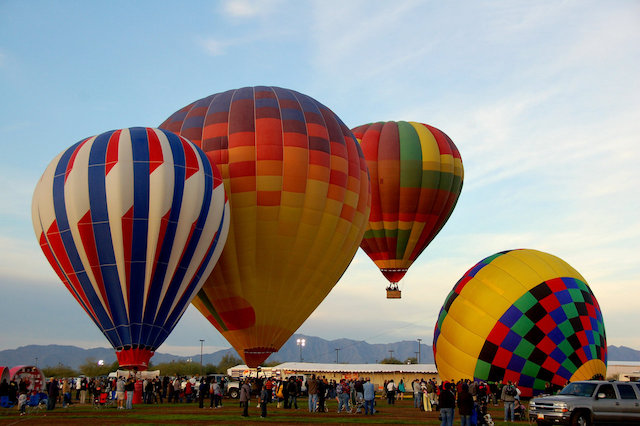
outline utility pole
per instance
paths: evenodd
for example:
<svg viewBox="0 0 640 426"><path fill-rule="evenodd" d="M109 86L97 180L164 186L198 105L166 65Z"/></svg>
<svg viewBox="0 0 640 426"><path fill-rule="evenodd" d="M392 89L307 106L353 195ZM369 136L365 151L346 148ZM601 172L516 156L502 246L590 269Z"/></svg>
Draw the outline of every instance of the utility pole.
<svg viewBox="0 0 640 426"><path fill-rule="evenodd" d="M340 363L338 362L339 358L339 354L340 348L335 348L336 354L336 364Z"/></svg>
<svg viewBox="0 0 640 426"><path fill-rule="evenodd" d="M201 346L200 363L200 376L202 379L203 367L203 345L204 339L200 339Z"/></svg>
<svg viewBox="0 0 640 426"><path fill-rule="evenodd" d="M422 339L420 338L417 339L418 343L418 355L417 360L419 365L421 362L421 356L420 358L421 350L421 343Z"/></svg>
<svg viewBox="0 0 640 426"><path fill-rule="evenodd" d="M393 360L393 352L394 352L393 350L389 350L390 354L390 360Z"/></svg>
<svg viewBox="0 0 640 426"><path fill-rule="evenodd" d="M302 338L303 339L298 339L297 338L296 343L299 348L300 354L300 362L304 361L303 360L302 353L302 349L306 344L306 339Z"/></svg>

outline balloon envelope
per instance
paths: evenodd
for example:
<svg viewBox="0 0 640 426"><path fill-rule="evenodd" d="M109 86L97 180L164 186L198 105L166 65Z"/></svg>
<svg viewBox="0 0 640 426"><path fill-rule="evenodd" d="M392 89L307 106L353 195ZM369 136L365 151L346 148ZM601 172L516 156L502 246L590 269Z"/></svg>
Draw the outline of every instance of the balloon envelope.
<svg viewBox="0 0 640 426"><path fill-rule="evenodd" d="M370 206L368 174L361 149L350 131L332 111L310 97L294 91L275 87L249 87L213 95L199 100L181 109L159 126L178 133L197 143L220 168L230 200L232 219L227 244L216 267L193 303L233 346L250 367L255 367L280 348L315 309L336 283L352 259L361 240Z"/></svg>
<svg viewBox="0 0 640 426"><path fill-rule="evenodd" d="M120 367L146 369L150 357L172 330L214 266L226 239L229 221L228 203L219 173L200 149L185 139L167 131L148 128L131 128L107 132L81 141L58 155L47 168L35 189L32 206L33 225L42 250L63 283L117 351Z"/></svg>
<svg viewBox="0 0 640 426"><path fill-rule="evenodd" d="M589 379L598 374L606 376L607 351L605 330L601 311L597 301L583 277L563 260L544 252L526 249L502 252L486 258L465 273L448 296L440 312L434 333L434 356L441 380L471 379L500 382L512 381L517 383L525 397L544 391L546 383L563 386L569 381Z"/></svg>
<svg viewBox="0 0 640 426"><path fill-rule="evenodd" d="M463 177L463 164L458 149L445 133L429 125L414 122L390 121L363 125L352 130L361 145L370 171L372 200L369 221L361 246L393 286L403 277L408 269L446 223L456 204L462 187Z"/></svg>

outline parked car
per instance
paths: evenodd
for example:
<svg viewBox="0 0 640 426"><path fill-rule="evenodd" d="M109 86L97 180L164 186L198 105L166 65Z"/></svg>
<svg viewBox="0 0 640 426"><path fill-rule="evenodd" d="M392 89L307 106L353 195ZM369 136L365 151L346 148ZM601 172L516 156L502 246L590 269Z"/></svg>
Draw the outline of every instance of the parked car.
<svg viewBox="0 0 640 426"><path fill-rule="evenodd" d="M235 399L239 397L239 382L225 374L209 374L207 378L212 379L221 384L223 396L228 396Z"/></svg>
<svg viewBox="0 0 640 426"><path fill-rule="evenodd" d="M538 425L563 424L575 426L586 426L596 424L629 423L640 424L640 388L638 382L604 381L597 381L582 381L570 383L556 395L536 397L530 401L529 410L530 420L536 421Z"/></svg>

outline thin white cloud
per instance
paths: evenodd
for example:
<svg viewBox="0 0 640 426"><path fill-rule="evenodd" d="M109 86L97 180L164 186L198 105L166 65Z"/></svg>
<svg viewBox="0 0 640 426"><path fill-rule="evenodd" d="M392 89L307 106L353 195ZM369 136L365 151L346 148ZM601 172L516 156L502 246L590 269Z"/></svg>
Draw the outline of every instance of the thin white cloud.
<svg viewBox="0 0 640 426"><path fill-rule="evenodd" d="M258 14L259 11L258 2L246 0L231 0L224 2L223 9L225 13L233 17L239 17L241 18L252 17Z"/></svg>
<svg viewBox="0 0 640 426"><path fill-rule="evenodd" d="M211 38L208 38L200 40L200 44L208 55L215 56L219 56L225 53L226 49L229 45L229 42L225 42Z"/></svg>
<svg viewBox="0 0 640 426"><path fill-rule="evenodd" d="M282 2L281 0L228 0L222 3L222 12L229 17L242 19L258 17L268 15L276 11Z"/></svg>

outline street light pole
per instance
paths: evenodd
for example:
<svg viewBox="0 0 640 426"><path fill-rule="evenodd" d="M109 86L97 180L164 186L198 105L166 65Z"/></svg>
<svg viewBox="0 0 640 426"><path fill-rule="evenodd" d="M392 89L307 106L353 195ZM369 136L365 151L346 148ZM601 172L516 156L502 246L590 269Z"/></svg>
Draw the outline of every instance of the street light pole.
<svg viewBox="0 0 640 426"><path fill-rule="evenodd" d="M202 377L203 361L203 347L204 339L200 339L201 346L200 363L200 377Z"/></svg>
<svg viewBox="0 0 640 426"><path fill-rule="evenodd" d="M422 339L420 338L417 339L418 343L418 356L417 360L419 365L421 361L421 356L420 358L421 352L421 343Z"/></svg>
<svg viewBox="0 0 640 426"><path fill-rule="evenodd" d="M300 353L300 362L304 361L303 360L302 355L302 347L304 347L306 343L306 341L304 338L300 338L296 340L296 344L298 345Z"/></svg>

